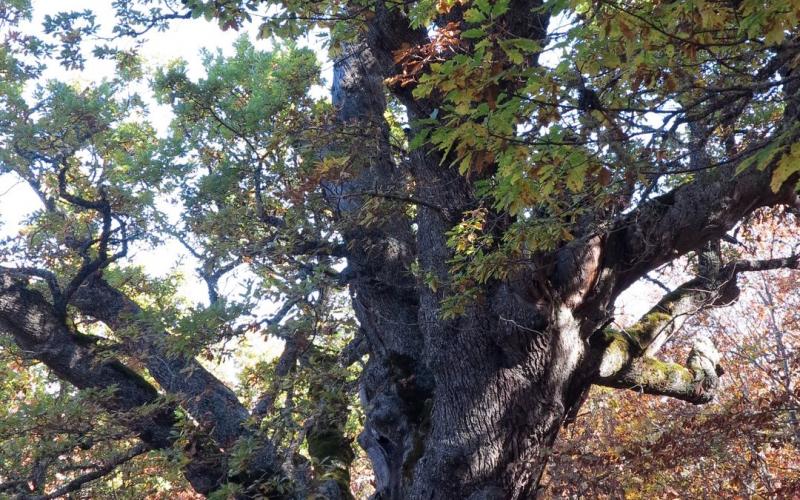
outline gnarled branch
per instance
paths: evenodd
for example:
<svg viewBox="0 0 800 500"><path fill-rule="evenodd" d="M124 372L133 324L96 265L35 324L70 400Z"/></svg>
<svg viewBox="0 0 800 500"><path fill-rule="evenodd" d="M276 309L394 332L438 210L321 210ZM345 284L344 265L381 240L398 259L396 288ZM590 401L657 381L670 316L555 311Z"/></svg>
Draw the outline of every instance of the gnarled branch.
<svg viewBox="0 0 800 500"><path fill-rule="evenodd" d="M154 378L165 391L178 397L189 413L205 428L221 448L230 448L243 431L243 425L248 417L248 412L232 391L192 358L167 352L165 344L169 335L152 323L145 320L144 312L135 302L101 278L94 276L75 293L73 303L82 313L100 320L125 337L125 345L130 354L143 362Z"/></svg>
<svg viewBox="0 0 800 500"><path fill-rule="evenodd" d="M54 309L39 292L28 289L26 283L0 268L0 331L11 335L19 347L46 365L60 378L82 389L116 387L115 396L106 402L110 411L126 411L157 402L158 396L156 389L140 376L115 359L99 359L90 348L82 344L77 336L73 334ZM144 417L132 425L132 429L139 434L143 441L154 448L162 448L170 446L172 442L171 432L174 421L171 407Z"/></svg>
<svg viewBox="0 0 800 500"><path fill-rule="evenodd" d="M686 366L671 362L665 362L649 356L635 357L631 360L629 352L624 350L631 344L612 342L608 355L621 359L628 358L630 362L617 372L603 373L594 380L596 384L610 387L635 390L647 394L668 396L695 404L708 403L713 399L721 370L718 365L719 354L709 339L701 337L695 344L689 355Z"/></svg>
<svg viewBox="0 0 800 500"><path fill-rule="evenodd" d="M685 366L661 361L653 357L667 339L679 329L691 315L705 308L728 304L738 296L736 281L738 273L800 267L800 256L794 255L787 257L762 260L738 260L715 269L715 276L702 276L689 281L667 294L631 328L620 331L606 330L602 339L594 340L594 347L601 346L602 352L593 383L605 386L638 390L645 393L671 396L697 404L710 401L722 370L719 364L720 357L711 340L703 337L697 339Z"/></svg>

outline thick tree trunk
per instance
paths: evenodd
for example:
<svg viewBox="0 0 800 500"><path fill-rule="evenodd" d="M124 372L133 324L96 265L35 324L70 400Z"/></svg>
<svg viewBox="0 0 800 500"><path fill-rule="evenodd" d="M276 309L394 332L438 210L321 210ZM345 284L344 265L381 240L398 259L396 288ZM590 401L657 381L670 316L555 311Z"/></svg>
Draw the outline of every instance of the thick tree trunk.
<svg viewBox="0 0 800 500"><path fill-rule="evenodd" d="M333 95L341 126L374 134L369 140L372 155L353 150L360 160L354 180L326 187L328 199L348 225L349 261L354 308L369 344L369 361L363 376L361 396L368 416L359 441L372 459L379 498L530 498L534 496L548 453L567 412L583 392L584 384L578 376L584 349L580 324L572 314L577 301L561 289L538 287L525 278L491 285L482 299L457 318L443 319L440 308L445 291L435 291L411 276L411 263L416 256L422 273L432 273L446 283L451 253L446 244L447 233L472 200L466 181L453 170L441 167L434 152L417 152L411 159L411 172L404 172L392 162L383 116L385 108L382 77L386 63L367 43L349 47L335 66ZM394 215L366 228L359 224L359 214L370 195L359 197L359 193L404 193L404 175L416 178L416 198L423 201L415 221ZM425 113L425 102L408 106L411 117ZM561 281L575 288L572 277ZM581 271L573 274L588 279Z"/></svg>
<svg viewBox="0 0 800 500"><path fill-rule="evenodd" d="M436 384L435 396L432 407L430 432L425 437L425 451L416 466L409 496L413 498L530 498L534 495L548 453L568 409L581 393L572 388L582 352L578 325L566 308L555 308L552 323L540 327L541 321L531 321L529 307L505 286L499 286L487 309L473 312L440 337L430 338L428 353Z"/></svg>
<svg viewBox="0 0 800 500"><path fill-rule="evenodd" d="M442 289L435 291L423 283L419 288L420 301L419 320L425 341L425 365L436 383L426 426L421 432L418 445L424 451L416 462L405 498L530 498L534 496L550 448L556 437L567 410L583 391L574 387L583 350L579 323L556 291L521 278L488 286L480 299L456 319L443 319L441 309L446 292ZM450 207L468 207L471 200L464 179L452 170L441 167L436 155L419 153L414 161L415 177L429 181L417 183L417 197ZM435 275L441 283L447 283L450 252L446 244L447 234L454 222L444 213L422 206L418 220L418 255L421 272Z"/></svg>
<svg viewBox="0 0 800 500"><path fill-rule="evenodd" d="M455 318L445 318L441 310L448 286L433 289L410 273L415 260L420 274L448 284L450 252L446 236L466 211L477 207L472 186L433 150L419 149L404 161L405 170L394 162L383 116L386 108L383 78L394 70L391 52L406 43L425 44L426 33L409 30L406 18L378 7L364 41L349 47L335 65L333 99L342 127L363 132L365 138L349 152L356 167L347 181L326 186L328 199L344 223L354 308L368 344L369 360L363 375L361 397L367 418L359 442L368 453L374 466L378 499L533 498L549 452L561 426L593 383L670 395L698 404L713 398L718 354L702 345L693 350L686 366L654 360L650 348L672 317L659 310L645 317L636 337L621 337L606 329L616 296L638 278L664 262L698 248L729 230L736 222L760 206L793 201L787 189L774 193L769 188L770 170L752 170L733 176L734 164L721 169L715 182L691 183L645 203L619 221L619 228L604 235L584 234L550 254L531 256L531 269L505 280L482 284L481 296ZM395 92L408 111L410 122L431 116L436 103L417 99L401 88ZM384 212L374 200L408 199L407 186L415 186L416 218L405 217L397 206ZM535 39L543 37L546 17L514 18L520 33ZM364 209L382 211L368 224L361 224ZM519 1L519 12L530 12L534 3ZM492 214L498 227L508 223L501 214ZM678 306L668 301L667 314ZM726 281L739 270L728 272Z"/></svg>

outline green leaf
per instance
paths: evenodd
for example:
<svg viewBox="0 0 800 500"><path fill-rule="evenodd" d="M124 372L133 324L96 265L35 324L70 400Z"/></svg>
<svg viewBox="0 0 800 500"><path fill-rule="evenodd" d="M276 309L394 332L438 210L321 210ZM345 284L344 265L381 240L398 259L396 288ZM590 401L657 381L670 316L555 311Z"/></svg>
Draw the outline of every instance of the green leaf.
<svg viewBox="0 0 800 500"><path fill-rule="evenodd" d="M497 17L502 15L508 12L509 8L510 0L496 0L492 8L491 13L492 17Z"/></svg>
<svg viewBox="0 0 800 500"><path fill-rule="evenodd" d="M737 167L735 171L736 176L748 168L753 166L759 170L764 170L777 154L785 148L779 146L778 141L775 141L762 149L757 153L743 160Z"/></svg>
<svg viewBox="0 0 800 500"><path fill-rule="evenodd" d="M479 28L473 28L466 30L462 33L462 38L469 39L475 39L483 37L487 34L483 29Z"/></svg>
<svg viewBox="0 0 800 500"><path fill-rule="evenodd" d="M475 0L474 3L477 8L483 13L487 15L491 13L491 5L489 1L490 0Z"/></svg>
<svg viewBox="0 0 800 500"><path fill-rule="evenodd" d="M524 51L533 53L539 51L541 47L540 43L528 38L516 38L510 40L515 46Z"/></svg>
<svg viewBox="0 0 800 500"><path fill-rule="evenodd" d="M415 150L419 148L426 143L428 138L430 134L431 129L429 127L425 127L418 133L412 139L409 144L409 150Z"/></svg>
<svg viewBox="0 0 800 500"><path fill-rule="evenodd" d="M469 8L464 13L464 21L471 23L479 23L487 19L486 15L480 10L476 8Z"/></svg>

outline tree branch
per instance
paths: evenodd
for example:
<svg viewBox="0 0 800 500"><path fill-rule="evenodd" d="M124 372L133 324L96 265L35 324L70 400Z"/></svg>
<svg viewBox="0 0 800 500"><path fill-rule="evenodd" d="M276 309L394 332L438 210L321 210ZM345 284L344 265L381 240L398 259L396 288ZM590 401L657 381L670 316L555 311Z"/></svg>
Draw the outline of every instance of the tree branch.
<svg viewBox="0 0 800 500"><path fill-rule="evenodd" d="M56 310L62 317L66 317L67 305L74 294L89 276L107 266L112 262L126 255L128 248L126 225L121 219L113 214L111 205L106 196L105 188L100 187L100 200L90 200L68 193L66 175L70 165L63 159L58 172L58 182L59 196L79 208L98 211L102 218L102 227L98 242L97 258L89 258L87 249L96 242L90 239L82 252L84 263L59 296L54 296L54 305ZM120 241L123 247L116 253L109 257L108 248L112 233L112 220L118 221L121 236Z"/></svg>
<svg viewBox="0 0 800 500"><path fill-rule="evenodd" d="M235 477L227 478L224 454L232 448L240 437L252 436L253 430L249 425L249 413L232 390L199 364L194 358L171 353L165 348L169 335L158 326L148 321L142 309L131 299L95 275L77 291L73 303L82 313L102 321L126 340L124 344L130 354L143 362L153 377L165 391L177 397L180 403L199 424L202 432L207 433L213 442L203 444L195 450L201 455L187 466L186 475L198 491L208 493L227 481L250 481L254 478L268 478L282 475L278 454L272 441L256 437L258 445L248 463L248 468Z"/></svg>
<svg viewBox="0 0 800 500"><path fill-rule="evenodd" d="M749 168L737 175L733 165L720 168L714 178L687 184L645 203L619 221L607 236L603 251L605 268L611 271L614 277L607 285L611 292L607 297L610 301L642 276L659 266L701 246L708 241L722 236L744 217L760 207L794 202L795 196L791 187L797 179L793 176L776 194L769 186L775 162L763 169Z"/></svg>
<svg viewBox="0 0 800 500"><path fill-rule="evenodd" d="M31 500L49 500L58 498L66 495L71 492L77 491L87 483L103 477L114 471L117 467L153 449L145 443L140 443L124 453L117 456L111 460L100 466L95 470L74 479L62 487L44 496L34 496Z"/></svg>
<svg viewBox="0 0 800 500"><path fill-rule="evenodd" d="M647 356L635 358L617 372L605 374L601 372L600 376L595 379L594 383L609 387L633 390L647 394L668 396L695 404L709 403L714 397L721 371L718 367L719 355L710 340L703 339L695 343L685 366L676 363L666 362ZM621 358L631 358L623 348L617 355ZM612 343L615 349L622 348L624 344Z"/></svg>
<svg viewBox="0 0 800 500"><path fill-rule="evenodd" d="M762 260L738 260L716 269L715 276L703 276L690 280L666 295L631 328L619 331L606 330L601 340L596 340L593 347L600 345L602 351L594 383L611 387L636 389L646 393L671 396L694 403L709 402L722 369L719 365L719 355L710 339L700 337L691 351L686 367L673 363L662 362L653 357L668 339L695 313L705 308L729 304L738 296L737 277L738 273L800 267L800 254L787 257Z"/></svg>
<svg viewBox="0 0 800 500"><path fill-rule="evenodd" d="M110 411L126 411L155 403L158 398L158 391L140 376L115 359L99 359L91 348L81 344L79 338L72 333L53 308L40 293L27 288L26 283L16 278L6 270L0 269L0 331L11 335L21 349L46 365L60 378L81 389L117 387L113 398L106 403ZM171 430L175 420L170 407L145 416L133 423L131 427L143 441L154 448L165 448L172 444Z"/></svg>
<svg viewBox="0 0 800 500"><path fill-rule="evenodd" d="M82 313L100 320L124 338L124 345L130 354L143 362L159 385L170 394L176 395L187 410L209 433L221 448L230 448L243 431L243 425L249 414L231 390L198 363L195 359L169 353L166 348L168 334L156 325L146 320L144 312L135 302L100 278L95 275L76 292L73 303Z"/></svg>

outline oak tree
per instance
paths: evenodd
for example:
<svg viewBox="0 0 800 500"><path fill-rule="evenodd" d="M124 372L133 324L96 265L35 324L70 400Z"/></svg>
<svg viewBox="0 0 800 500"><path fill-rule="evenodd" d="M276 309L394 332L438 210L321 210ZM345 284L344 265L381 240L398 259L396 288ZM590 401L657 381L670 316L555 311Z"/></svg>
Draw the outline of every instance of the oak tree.
<svg viewBox="0 0 800 500"><path fill-rule="evenodd" d="M117 23L105 33L92 11L52 11L39 34L20 30L32 7L24 0L0 4L3 41L0 51L0 170L27 184L39 204L20 232L3 242L0 293L4 393L18 394L0 429L10 452L4 453L3 491L49 498L75 491L146 454L156 460L179 462L183 476L199 494L248 498L348 498L356 394L364 417L357 444L369 454L378 498L533 498L559 430L576 418L589 389L596 384L700 404L713 400L722 371L712 335L697 338L682 363L660 360L658 352L692 314L736 301L740 274L798 267L798 254L742 257L731 237L761 207L780 207L793 222L800 165L800 5L798 1L483 0L353 1L121 0L114 2ZM135 43L170 25L203 16L226 30L254 28L275 47L264 52L242 37L231 57L207 52L200 79L179 62L146 74ZM179 300L174 277L159 278L132 264L130 253L178 240L193 257L209 293L203 305ZM615 303L622 292L667 263L691 257L696 275L668 292L633 327L615 328ZM224 343L254 333L283 339L283 353L244 372L235 391L201 362L224 354ZM92 57L116 63L115 78L86 85L42 79L43 70L55 60L67 68L83 68ZM309 34L323 35L333 69L329 100L312 91L321 79L315 53L300 43ZM148 104L133 84L145 81L174 115L168 134L159 134L148 119ZM219 284L233 273L241 290L226 295ZM37 395L24 393L38 379Z"/></svg>

